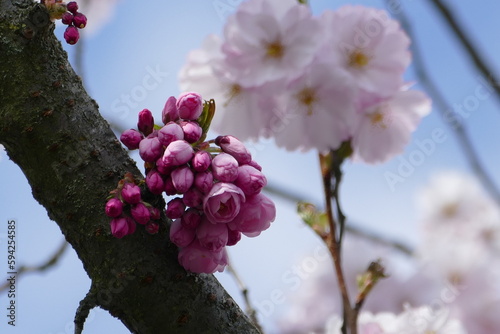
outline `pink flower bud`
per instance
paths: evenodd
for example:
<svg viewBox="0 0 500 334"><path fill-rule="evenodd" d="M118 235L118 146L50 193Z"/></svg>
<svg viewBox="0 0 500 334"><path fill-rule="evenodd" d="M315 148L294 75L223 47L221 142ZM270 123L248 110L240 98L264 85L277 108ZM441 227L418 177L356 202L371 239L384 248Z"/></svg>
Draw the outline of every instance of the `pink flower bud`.
<svg viewBox="0 0 500 334"><path fill-rule="evenodd" d="M238 163L236 159L232 156L225 153L221 153L215 157L212 161L212 171L214 178L223 182L231 182L235 181L238 175Z"/></svg>
<svg viewBox="0 0 500 334"><path fill-rule="evenodd" d="M260 171L262 171L262 167L256 162L252 160L252 161L247 164L249 165Z"/></svg>
<svg viewBox="0 0 500 334"><path fill-rule="evenodd" d="M191 165L194 171L198 172L202 172L206 171L211 164L212 159L210 154L208 152L204 151L197 151L194 155L191 162Z"/></svg>
<svg viewBox="0 0 500 334"><path fill-rule="evenodd" d="M196 188L192 187L186 191L183 196L183 201L186 206L191 207L196 207L200 206L203 202L203 198L204 198L203 194Z"/></svg>
<svg viewBox="0 0 500 334"><path fill-rule="evenodd" d="M111 231L112 235L117 238L122 238L126 235L132 234L135 232L136 226L135 222L129 217L119 217L121 218L116 218L112 219L110 223Z"/></svg>
<svg viewBox="0 0 500 334"><path fill-rule="evenodd" d="M160 210L158 208L154 207L149 207L151 219L153 220L157 220L160 219Z"/></svg>
<svg viewBox="0 0 500 334"><path fill-rule="evenodd" d="M117 198L113 198L109 200L108 200L105 207L105 212L107 216L112 218L117 217L122 214L123 209L123 205L122 201Z"/></svg>
<svg viewBox="0 0 500 334"><path fill-rule="evenodd" d="M170 176L168 176L165 180L165 188L164 190L167 195L170 196L177 194L177 190L176 190L174 185L173 184L172 180Z"/></svg>
<svg viewBox="0 0 500 334"><path fill-rule="evenodd" d="M178 193L183 194L193 185L194 179L194 175L192 171L191 171L189 167L182 167L175 169L171 174L172 182L174 186Z"/></svg>
<svg viewBox="0 0 500 334"><path fill-rule="evenodd" d="M250 163L252 159L250 153L242 142L236 138L232 136L226 135L228 136L218 136L215 140L215 144L221 147L223 151L233 156L237 160L239 164L246 164Z"/></svg>
<svg viewBox="0 0 500 334"><path fill-rule="evenodd" d="M245 196L242 190L234 184L220 182L214 184L212 188L206 196L203 205L204 211L208 219L213 223L229 223L237 216L240 211L240 207L245 203Z"/></svg>
<svg viewBox="0 0 500 334"><path fill-rule="evenodd" d="M193 121L184 121L180 123L180 125L184 133L184 139L189 143L194 143L198 141L201 137L202 133L202 129L197 122Z"/></svg>
<svg viewBox="0 0 500 334"><path fill-rule="evenodd" d="M183 225L187 228L193 229L197 228L201 221L201 214L198 210L193 208L189 208L189 209L185 211L182 217L181 221Z"/></svg>
<svg viewBox="0 0 500 334"><path fill-rule="evenodd" d="M66 25L71 25L73 22L73 18L74 18L73 14L69 12L66 12L62 15L61 20L62 18L62 23Z"/></svg>
<svg viewBox="0 0 500 334"><path fill-rule="evenodd" d="M194 181L194 185L204 194L208 193L211 189L213 185L213 176L211 172L207 170L207 171L199 173L196 173Z"/></svg>
<svg viewBox="0 0 500 334"><path fill-rule="evenodd" d="M148 137L140 141L139 147L139 152L140 156L144 161L149 162L154 162L163 155L163 147L157 137Z"/></svg>
<svg viewBox="0 0 500 334"><path fill-rule="evenodd" d="M185 205L182 200L181 198L175 198L173 199L167 203L167 207L165 213L168 218L173 219L177 219L181 217L184 213L185 209Z"/></svg>
<svg viewBox="0 0 500 334"><path fill-rule="evenodd" d="M76 14L79 8L77 3L74 1L72 1L67 4L67 10L74 14Z"/></svg>
<svg viewBox="0 0 500 334"><path fill-rule="evenodd" d="M159 229L159 224L156 222L151 221L146 224L145 229L149 234L154 234L158 233Z"/></svg>
<svg viewBox="0 0 500 334"><path fill-rule="evenodd" d="M172 166L166 165L163 159L163 156L161 156L156 162L156 168L160 174L167 176L170 175L171 172L177 168L176 166Z"/></svg>
<svg viewBox="0 0 500 334"><path fill-rule="evenodd" d="M120 141L130 150L138 149L141 141L144 138L142 134L136 130L132 129L130 129L123 132L120 137Z"/></svg>
<svg viewBox="0 0 500 334"><path fill-rule="evenodd" d="M130 204L136 204L140 202L141 198L141 192L140 188L136 185L132 183L126 183L121 191L121 195L124 201Z"/></svg>
<svg viewBox="0 0 500 334"><path fill-rule="evenodd" d="M228 246L232 246L234 245L241 240L241 232L228 229L228 241L226 245Z"/></svg>
<svg viewBox="0 0 500 334"><path fill-rule="evenodd" d="M167 99L167 100L163 109L162 114L162 120L164 124L166 124L171 121L175 122L179 119L179 115L178 110L176 104L176 99L173 95Z"/></svg>
<svg viewBox="0 0 500 334"><path fill-rule="evenodd" d="M75 13L74 15L73 22L76 27L80 29L82 29L86 27L87 22L87 18L84 14L80 13Z"/></svg>
<svg viewBox="0 0 500 334"><path fill-rule="evenodd" d="M147 109L143 109L143 110L139 112L138 118L138 122L137 126L139 130L140 131L146 136L147 136L153 132L154 126L154 119L152 113Z"/></svg>
<svg viewBox="0 0 500 334"><path fill-rule="evenodd" d="M239 231L249 237L254 237L259 235L262 231L267 229L272 221L274 221L276 214L276 209L274 204L271 200L261 193L256 195L247 197L246 201L242 206L240 211L236 218L228 224L230 229Z"/></svg>
<svg viewBox="0 0 500 334"><path fill-rule="evenodd" d="M201 95L197 93L191 92L187 92L180 95L177 100L176 104L179 114L179 118L186 120L195 120L199 118L203 110L203 101Z"/></svg>
<svg viewBox="0 0 500 334"><path fill-rule="evenodd" d="M148 222L149 222L151 217L150 214L148 207L142 203L138 203L131 208L131 214L135 221L140 224L144 225Z"/></svg>
<svg viewBox="0 0 500 334"><path fill-rule="evenodd" d="M77 28L73 26L68 26L65 31L64 34L64 38L67 43L71 45L73 45L77 43L79 39L79 32Z"/></svg>
<svg viewBox="0 0 500 334"><path fill-rule="evenodd" d="M267 184L267 180L263 173L253 167L249 165L245 165L238 167L238 177L233 183L242 189L246 196L254 195L260 192L265 185Z"/></svg>
<svg viewBox="0 0 500 334"><path fill-rule="evenodd" d="M195 230L186 228L181 224L181 219L175 219L172 223L170 227L170 239L173 243L179 247L185 247L189 245L193 241L195 237Z"/></svg>
<svg viewBox="0 0 500 334"><path fill-rule="evenodd" d="M206 217L202 219L200 224L196 230L196 236L202 246L206 248L211 251L215 252L219 251L227 244L228 238L228 229L226 224L212 224Z"/></svg>
<svg viewBox="0 0 500 334"><path fill-rule="evenodd" d="M170 166L178 166L186 163L190 161L194 154L194 151L190 144L183 140L178 140L173 142L166 148L164 153L163 158L165 165Z"/></svg>
<svg viewBox="0 0 500 334"><path fill-rule="evenodd" d="M184 133L182 127L178 124L173 122L169 122L163 127L158 131L158 138L161 144L165 146L167 146L174 141L184 139Z"/></svg>
<svg viewBox="0 0 500 334"><path fill-rule="evenodd" d="M227 254L224 248L217 252L210 251L200 245L199 241L195 239L193 242L186 247L180 249L178 256L179 263L187 270L196 273L206 273L210 274L216 271L222 272L228 263L228 259Z"/></svg>
<svg viewBox="0 0 500 334"><path fill-rule="evenodd" d="M146 184L151 193L158 195L162 193L164 190L165 184L164 186L164 181L161 175L156 169L151 169L148 173L146 177Z"/></svg>

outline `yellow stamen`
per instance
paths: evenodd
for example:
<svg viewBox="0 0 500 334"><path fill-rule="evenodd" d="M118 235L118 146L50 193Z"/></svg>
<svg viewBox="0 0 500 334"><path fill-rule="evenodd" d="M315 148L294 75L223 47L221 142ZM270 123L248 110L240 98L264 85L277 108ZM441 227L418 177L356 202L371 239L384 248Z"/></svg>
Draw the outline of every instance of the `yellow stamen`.
<svg viewBox="0 0 500 334"><path fill-rule="evenodd" d="M227 100L223 103L224 107L227 107L233 99L234 98L238 96L241 92L242 91L242 87L241 86L237 84L233 84L230 88L226 95L227 96Z"/></svg>
<svg viewBox="0 0 500 334"><path fill-rule="evenodd" d="M299 102L306 106L308 109L307 115L312 115L313 112L312 107L316 100L315 92L313 89L309 88L305 88L296 94L296 99L297 98Z"/></svg>
<svg viewBox="0 0 500 334"><path fill-rule="evenodd" d="M349 66L357 68L361 68L367 65L369 61L370 58L366 55L360 51L353 51L349 56Z"/></svg>
<svg viewBox="0 0 500 334"><path fill-rule="evenodd" d="M386 120L383 113L379 111L377 111L369 115L372 125L379 126L384 129L387 128Z"/></svg>
<svg viewBox="0 0 500 334"><path fill-rule="evenodd" d="M278 41L276 42L274 42L267 45L267 51L266 53L269 58L274 58L279 59L283 57L284 53L284 46Z"/></svg>

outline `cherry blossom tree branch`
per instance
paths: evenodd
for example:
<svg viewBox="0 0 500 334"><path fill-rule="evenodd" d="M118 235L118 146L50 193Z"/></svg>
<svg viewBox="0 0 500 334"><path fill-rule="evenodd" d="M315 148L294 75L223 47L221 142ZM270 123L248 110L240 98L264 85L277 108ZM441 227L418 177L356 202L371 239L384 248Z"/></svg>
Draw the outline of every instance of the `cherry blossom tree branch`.
<svg viewBox="0 0 500 334"><path fill-rule="evenodd" d="M488 66L486 61L477 50L476 46L474 46L472 40L461 26L451 9L441 0L429 0L434 6L456 36L457 37L479 72L485 77L487 81L494 90L498 99L500 100L500 85L490 66Z"/></svg>
<svg viewBox="0 0 500 334"><path fill-rule="evenodd" d="M260 333L213 276L187 273L177 262L178 249L168 241L168 220L163 216L159 234L150 235L142 229L122 239L116 239L110 234L109 219L104 213L105 198L127 171L141 180L141 172L130 158L98 111L98 106L86 92L81 81L67 61L67 56L53 32L55 26L49 19L47 8L30 0L0 0L0 117L0 143L4 145L10 159L20 167L30 184L34 198L46 208L49 216L59 227L76 252L92 282L92 287L96 295L96 305L108 311L120 320L133 333L149 334L170 332L175 333ZM163 198L152 196L150 203L160 209L164 207Z"/></svg>
<svg viewBox="0 0 500 334"><path fill-rule="evenodd" d="M455 135L461 149L475 174L485 188L496 202L500 206L500 192L495 183L482 164L479 156L473 145L469 135L462 121L456 113L451 111L452 109L442 93L438 87L430 77L424 63L418 42L414 35L411 24L402 8L396 15L412 41L411 49L413 57L413 65L419 81L432 99L443 119Z"/></svg>

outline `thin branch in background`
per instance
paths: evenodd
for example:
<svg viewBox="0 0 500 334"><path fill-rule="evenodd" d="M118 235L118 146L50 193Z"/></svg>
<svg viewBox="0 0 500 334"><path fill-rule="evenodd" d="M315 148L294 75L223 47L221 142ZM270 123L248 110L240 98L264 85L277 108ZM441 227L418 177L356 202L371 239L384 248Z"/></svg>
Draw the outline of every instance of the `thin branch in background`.
<svg viewBox="0 0 500 334"><path fill-rule="evenodd" d="M253 307L250 301L248 288L241 278L232 265L230 261L227 266L228 272L234 279L243 297L245 304L247 314L252 322L262 334L264 332L258 321L257 316L257 312Z"/></svg>
<svg viewBox="0 0 500 334"><path fill-rule="evenodd" d="M479 72L485 77L487 81L494 90L498 99L500 100L500 87L499 82L490 67L486 63L486 62L481 56L477 49L473 44L471 39L460 25L453 13L447 5L440 0L428 0L433 4L459 40L472 60Z"/></svg>
<svg viewBox="0 0 500 334"><path fill-rule="evenodd" d="M364 228L355 225L349 220L349 224L345 224L345 229L347 232L370 241L387 247L392 248L408 256L412 256L414 252L411 247L401 242L396 240L392 240L386 237L376 233L372 231L369 231ZM290 202L294 204L305 201L300 195L296 194L289 190L283 188L271 183L268 183L264 190L268 193L272 194ZM318 205L315 206L319 207Z"/></svg>
<svg viewBox="0 0 500 334"><path fill-rule="evenodd" d="M48 269L56 265L64 253L67 248L68 244L65 239L56 251L47 261L40 265L36 266L27 266L23 265L18 268L17 273L17 277L19 278L27 273L40 272L46 271ZM0 287L0 292L8 290L10 283L8 282Z"/></svg>
<svg viewBox="0 0 500 334"><path fill-rule="evenodd" d="M413 64L418 80L423 86L432 99L443 119L452 130L456 137L463 152L473 171L485 188L497 203L500 206L500 192L482 164L478 155L472 144L472 142L462 122L455 112L451 112L451 109L444 96L429 75L426 69L418 43L412 30L412 27L401 6L401 10L396 15L412 41L411 49L413 56ZM388 5L390 5L390 0L387 0Z"/></svg>

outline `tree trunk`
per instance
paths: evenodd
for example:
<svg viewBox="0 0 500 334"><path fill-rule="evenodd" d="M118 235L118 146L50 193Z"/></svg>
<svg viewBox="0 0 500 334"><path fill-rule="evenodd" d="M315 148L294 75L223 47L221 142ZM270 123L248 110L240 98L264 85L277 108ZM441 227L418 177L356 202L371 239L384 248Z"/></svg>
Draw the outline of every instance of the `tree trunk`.
<svg viewBox="0 0 500 334"><path fill-rule="evenodd" d="M53 35L54 25L50 20L45 7L30 0L0 0L0 142L4 145L9 156L24 172L32 188L33 196L46 208L49 215L59 226L68 242L73 246L92 282L91 290L81 305L83 318L87 310L95 305L102 307L118 318L134 333L259 333L212 275L188 274L177 262L177 248L168 242L168 230L165 216L159 234L152 236L139 227L134 235L117 240L110 234L109 219L104 213L105 198L127 171L142 179L139 171L99 113L97 103L87 95L80 79L71 68L59 41ZM160 196L152 199L160 208L165 204Z"/></svg>

